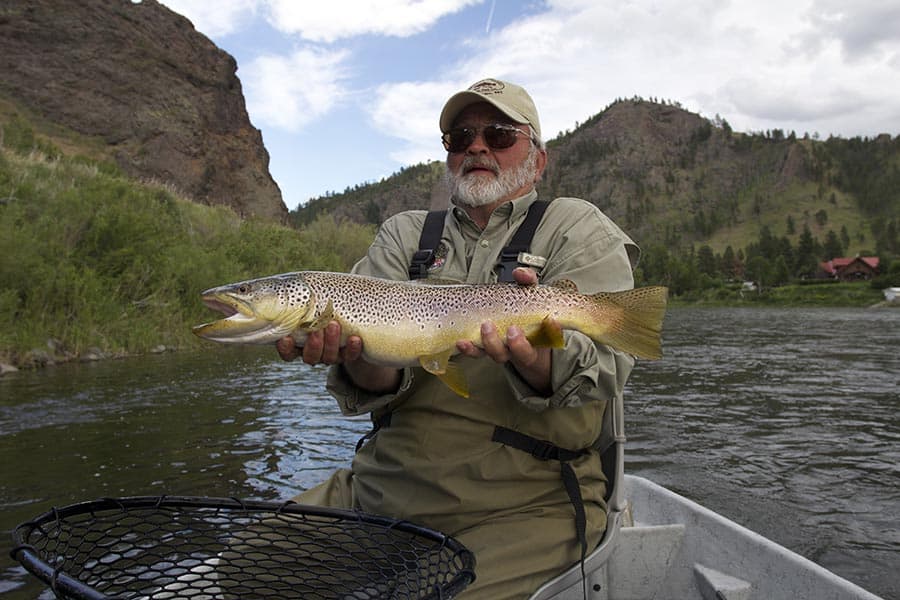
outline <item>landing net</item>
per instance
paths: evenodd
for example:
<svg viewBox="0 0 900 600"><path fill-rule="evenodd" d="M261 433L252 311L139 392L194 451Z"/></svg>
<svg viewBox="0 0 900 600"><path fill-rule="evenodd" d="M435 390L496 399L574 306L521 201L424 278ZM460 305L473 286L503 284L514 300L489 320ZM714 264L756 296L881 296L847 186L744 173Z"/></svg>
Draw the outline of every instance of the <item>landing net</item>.
<svg viewBox="0 0 900 600"><path fill-rule="evenodd" d="M211 498L161 497L134 497L86 502L52 510L16 528L11 556L48 585L58 598L94 600L113 598L149 600L266 598L326 600L411 599L451 599L474 580L474 555L458 542L438 532L405 522L363 513L296 504Z"/></svg>

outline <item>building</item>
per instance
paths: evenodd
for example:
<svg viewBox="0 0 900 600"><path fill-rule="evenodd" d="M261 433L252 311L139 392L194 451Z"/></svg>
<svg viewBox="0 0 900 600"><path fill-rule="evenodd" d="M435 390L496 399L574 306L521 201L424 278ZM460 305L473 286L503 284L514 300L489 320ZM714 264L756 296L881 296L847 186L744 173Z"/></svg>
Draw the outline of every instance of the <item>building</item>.
<svg viewBox="0 0 900 600"><path fill-rule="evenodd" d="M823 278L829 278L838 279L842 281L848 281L869 280L878 274L879 264L879 257L867 257L857 256L850 258L835 258L831 260L819 263L819 276Z"/></svg>

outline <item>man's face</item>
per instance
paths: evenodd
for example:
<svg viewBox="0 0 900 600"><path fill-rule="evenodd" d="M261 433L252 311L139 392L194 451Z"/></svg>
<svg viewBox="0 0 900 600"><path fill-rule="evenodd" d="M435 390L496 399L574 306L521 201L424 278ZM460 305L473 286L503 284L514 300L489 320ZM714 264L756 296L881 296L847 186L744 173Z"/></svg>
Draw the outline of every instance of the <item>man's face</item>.
<svg viewBox="0 0 900 600"><path fill-rule="evenodd" d="M530 128L526 125L512 123L503 113L488 103L479 103L468 107L461 112L454 122L454 127L477 128L478 134L466 150L447 153L447 175L453 201L458 205L474 207L502 203L523 195L531 190L543 171L546 161L546 153L535 146L530 137ZM528 134L517 134L515 143L508 148L496 149L487 144L482 133L482 128L492 124L509 124L523 130Z"/></svg>

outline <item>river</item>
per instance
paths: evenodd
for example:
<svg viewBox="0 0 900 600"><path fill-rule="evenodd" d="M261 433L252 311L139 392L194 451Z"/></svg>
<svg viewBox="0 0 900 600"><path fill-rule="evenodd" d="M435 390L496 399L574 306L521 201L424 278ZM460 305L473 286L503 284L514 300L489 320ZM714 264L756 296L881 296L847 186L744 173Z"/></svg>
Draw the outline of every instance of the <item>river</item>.
<svg viewBox="0 0 900 600"><path fill-rule="evenodd" d="M676 308L666 317L663 360L639 362L629 383L626 396L627 470L654 480L782 544L887 599L900 596L900 310L828 309L714 309ZM69 364L0 377L0 529L6 544L0 544L0 599L52 598L45 588L8 557L12 527L50 508L101 497L162 494L284 499L315 484L334 468L349 463L356 439L369 429L367 421L343 419L323 389L324 369L280 361L273 349L211 346L207 352L165 354L96 363Z"/></svg>

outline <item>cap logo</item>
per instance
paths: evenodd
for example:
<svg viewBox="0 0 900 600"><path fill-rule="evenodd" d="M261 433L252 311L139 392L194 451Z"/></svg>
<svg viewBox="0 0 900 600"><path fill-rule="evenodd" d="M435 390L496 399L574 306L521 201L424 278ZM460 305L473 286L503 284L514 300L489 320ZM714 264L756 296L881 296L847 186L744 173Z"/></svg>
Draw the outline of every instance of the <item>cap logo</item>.
<svg viewBox="0 0 900 600"><path fill-rule="evenodd" d="M485 95L496 94L502 94L505 87L503 82L493 79L487 79L478 82L471 86L468 90Z"/></svg>

